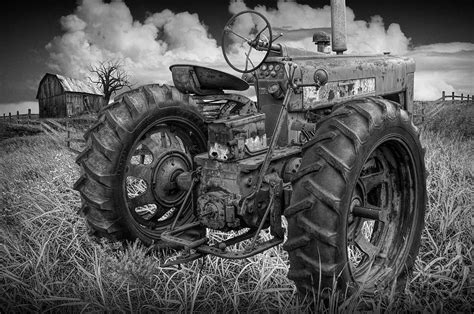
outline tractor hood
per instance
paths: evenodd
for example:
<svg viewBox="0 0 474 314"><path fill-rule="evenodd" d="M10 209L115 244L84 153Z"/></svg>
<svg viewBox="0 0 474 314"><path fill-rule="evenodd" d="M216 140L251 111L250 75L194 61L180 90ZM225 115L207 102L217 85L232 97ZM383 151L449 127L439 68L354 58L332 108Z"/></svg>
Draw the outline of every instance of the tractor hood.
<svg viewBox="0 0 474 314"><path fill-rule="evenodd" d="M295 95L295 100L288 109L296 111L309 109L324 106L362 96L381 96L403 94L401 100L395 99L402 103L406 100L408 102L412 99L415 64L414 60L406 57L394 56L389 54L369 55L341 55L320 53L281 45L280 51L266 60L269 62L290 61L298 66L295 78L299 79L302 86L302 95ZM317 73L327 77L327 82L319 87L317 83ZM410 107L411 103L404 103L405 107Z"/></svg>

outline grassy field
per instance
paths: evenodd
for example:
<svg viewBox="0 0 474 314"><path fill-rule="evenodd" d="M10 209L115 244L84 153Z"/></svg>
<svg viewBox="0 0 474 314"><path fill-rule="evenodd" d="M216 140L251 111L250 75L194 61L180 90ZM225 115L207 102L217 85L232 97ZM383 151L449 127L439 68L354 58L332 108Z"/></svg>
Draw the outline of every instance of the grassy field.
<svg viewBox="0 0 474 314"><path fill-rule="evenodd" d="M422 127L422 141L426 149L426 162L429 173L427 185L429 201L422 238L422 245L413 276L409 281L404 292L396 295L382 295L372 299L352 298L338 307L336 297L326 304L300 299L292 282L286 278L289 265L286 253L279 247L245 260L226 260L210 256L179 267L160 267L167 257L155 252L151 253L137 243L124 248L116 243L97 244L89 239L83 220L76 213L80 205L79 195L71 188L80 173L73 154L42 134L13 138L0 141L0 312L39 311L125 311L129 312L152 311L220 312L224 311L293 312L317 310L328 313L343 311L351 312L361 305L368 305L371 311L472 312L474 303L473 290L473 221L474 167L472 159L474 152L472 132L473 106L459 106L454 110L446 110Z"/></svg>

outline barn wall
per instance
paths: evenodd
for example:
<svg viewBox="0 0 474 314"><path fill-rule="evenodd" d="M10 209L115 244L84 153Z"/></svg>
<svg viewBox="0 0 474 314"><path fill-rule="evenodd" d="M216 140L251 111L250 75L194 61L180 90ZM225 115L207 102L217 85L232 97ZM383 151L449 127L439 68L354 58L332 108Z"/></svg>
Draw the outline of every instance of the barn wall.
<svg viewBox="0 0 474 314"><path fill-rule="evenodd" d="M99 95L84 94L80 93L76 93L68 92L66 95L66 115L71 116L78 115L87 111L85 107L85 102L87 101L90 110L94 112L98 112L102 107L103 101L103 97Z"/></svg>
<svg viewBox="0 0 474 314"><path fill-rule="evenodd" d="M66 112L64 104L65 102L65 95L59 95L41 99L39 99L39 112L40 118L64 117L66 116Z"/></svg>
<svg viewBox="0 0 474 314"><path fill-rule="evenodd" d="M84 110L83 102L83 98L82 94L70 93L66 93L66 101L67 115L69 116L73 116L82 113Z"/></svg>
<svg viewBox="0 0 474 314"><path fill-rule="evenodd" d="M44 99L38 99L39 113L39 117L44 117L45 115L45 103Z"/></svg>
<svg viewBox="0 0 474 314"><path fill-rule="evenodd" d="M93 110L96 112L97 112L103 107L104 103L104 99L102 96L98 95L90 95L88 96L91 109Z"/></svg>
<svg viewBox="0 0 474 314"><path fill-rule="evenodd" d="M59 81L55 76L47 75L41 82L39 89L38 97L39 99L43 98L49 98L55 96L61 95L63 92L63 90Z"/></svg>
<svg viewBox="0 0 474 314"><path fill-rule="evenodd" d="M58 112L57 110L58 117L67 117L66 99L66 95L64 93L62 96L61 94L60 102L61 102L57 108Z"/></svg>
<svg viewBox="0 0 474 314"><path fill-rule="evenodd" d="M41 118L76 116L86 112L85 103L87 102L89 109L94 112L98 112L103 106L104 101L103 96L78 92L64 91L60 81L55 75L45 75L40 84L37 95L39 106L39 113Z"/></svg>
<svg viewBox="0 0 474 314"><path fill-rule="evenodd" d="M64 101L65 97L63 93L63 89L57 77L51 75L47 75L41 82L39 88L38 94L39 110L39 114L40 118L62 117L65 116L65 112Z"/></svg>

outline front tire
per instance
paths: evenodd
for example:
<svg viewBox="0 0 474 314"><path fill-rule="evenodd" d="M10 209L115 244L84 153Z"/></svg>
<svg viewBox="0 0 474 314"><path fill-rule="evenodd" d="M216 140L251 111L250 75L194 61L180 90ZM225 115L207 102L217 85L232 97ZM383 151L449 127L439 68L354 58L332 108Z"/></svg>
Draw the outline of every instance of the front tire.
<svg viewBox="0 0 474 314"><path fill-rule="evenodd" d="M294 280L300 292L325 296L324 292L333 287L336 280L338 288L351 293L357 290L372 293L382 290L395 281L400 285L412 269L420 244L421 233L423 228L426 199L425 166L417 129L412 123L407 113L396 103L379 98L371 98L352 100L340 106L320 124L314 139L305 145L301 165L293 185L294 190L290 207L284 211L288 222L288 240L283 247L289 252L290 266L288 277Z"/></svg>
<svg viewBox="0 0 474 314"><path fill-rule="evenodd" d="M175 179L180 173L194 170L193 157L197 154L205 151L207 146L207 128L192 98L179 92L176 88L165 85L147 85L126 93L102 111L98 121L85 135L87 146L75 161L81 166L82 174L76 183L74 188L81 193L82 205L79 213L85 217L91 235L116 240L126 239L130 240L139 239L146 244L159 243L161 233L169 228L184 200L186 192L177 188ZM193 210L194 201L191 196L185 205L185 209L176 226L195 221ZM190 236L198 236L201 230L195 230Z"/></svg>

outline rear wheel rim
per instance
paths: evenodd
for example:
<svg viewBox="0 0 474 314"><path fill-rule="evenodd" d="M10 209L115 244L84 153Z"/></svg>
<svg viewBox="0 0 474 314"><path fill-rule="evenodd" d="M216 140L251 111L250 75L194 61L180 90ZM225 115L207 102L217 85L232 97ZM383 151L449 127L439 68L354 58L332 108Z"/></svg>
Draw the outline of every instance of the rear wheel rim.
<svg viewBox="0 0 474 314"><path fill-rule="evenodd" d="M144 235L152 239L159 239L161 234L173 221L184 200L186 191L178 189L175 180L180 173L194 170L192 159L196 154L205 150L206 146L205 137L195 124L182 117L164 117L147 126L135 140L127 157L122 187L125 207L135 228ZM194 197L190 197L185 205L185 209L181 218L183 221L192 211Z"/></svg>
<svg viewBox="0 0 474 314"><path fill-rule="evenodd" d="M359 285L370 287L393 279L394 275L398 274L405 263L412 245L414 229L418 218L416 207L418 203L416 169L413 154L403 140L396 136L386 138L379 141L364 163L357 179L351 198L350 209L348 213L346 242L349 267L353 280Z"/></svg>

